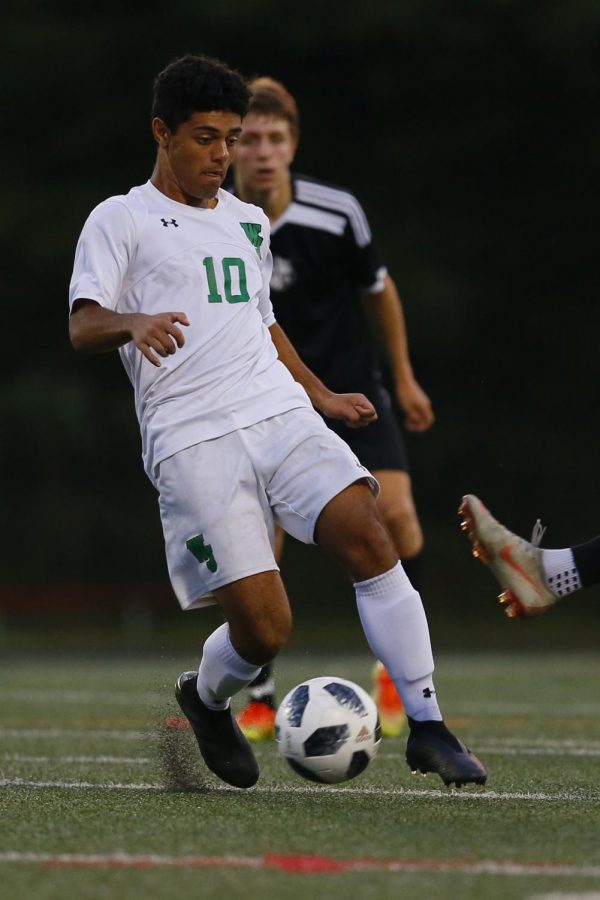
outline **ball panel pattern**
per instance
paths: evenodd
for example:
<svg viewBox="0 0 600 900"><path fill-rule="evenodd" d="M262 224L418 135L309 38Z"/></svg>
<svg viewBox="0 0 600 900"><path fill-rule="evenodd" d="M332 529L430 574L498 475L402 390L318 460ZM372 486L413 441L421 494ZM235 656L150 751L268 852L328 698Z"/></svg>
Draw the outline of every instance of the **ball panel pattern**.
<svg viewBox="0 0 600 900"><path fill-rule="evenodd" d="M357 751L353 753L349 768L348 769L346 775L348 779L354 778L366 769L370 761L370 755L365 751Z"/></svg>
<svg viewBox="0 0 600 900"><path fill-rule="evenodd" d="M332 676L321 676L304 681L288 692L279 707L276 719L276 733L279 751L297 774L316 783L335 784L349 780L364 771L377 752L381 736L376 705L365 689L349 680Z"/></svg>
<svg viewBox="0 0 600 900"><path fill-rule="evenodd" d="M333 697L343 706L354 712L361 717L367 714L365 707L357 693L350 687L337 681L323 686L323 689L329 693Z"/></svg>
<svg viewBox="0 0 600 900"><path fill-rule="evenodd" d="M290 698L286 703L286 714L288 722L291 727L301 727L304 712L309 701L309 686L304 684L297 687L293 692Z"/></svg>
<svg viewBox="0 0 600 900"><path fill-rule="evenodd" d="M325 779L321 777L318 773L302 765L295 759L288 756L287 761L290 767L299 775L308 780L321 784L327 783Z"/></svg>
<svg viewBox="0 0 600 900"><path fill-rule="evenodd" d="M345 744L348 739L350 732L348 725L344 724L323 727L319 728L313 732L303 745L305 756L308 757L329 756L335 754Z"/></svg>

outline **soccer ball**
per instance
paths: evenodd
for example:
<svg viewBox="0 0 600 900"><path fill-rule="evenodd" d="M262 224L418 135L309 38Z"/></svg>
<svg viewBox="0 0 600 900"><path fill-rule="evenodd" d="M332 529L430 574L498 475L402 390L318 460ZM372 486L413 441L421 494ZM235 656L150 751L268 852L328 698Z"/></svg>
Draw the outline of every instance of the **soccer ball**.
<svg viewBox="0 0 600 900"><path fill-rule="evenodd" d="M351 779L363 772L377 752L381 739L381 729L376 705L365 690L351 681L336 677L323 676L305 681L294 688L283 699L276 716L276 735L279 751L295 772L310 780L322 783L337 783Z"/></svg>

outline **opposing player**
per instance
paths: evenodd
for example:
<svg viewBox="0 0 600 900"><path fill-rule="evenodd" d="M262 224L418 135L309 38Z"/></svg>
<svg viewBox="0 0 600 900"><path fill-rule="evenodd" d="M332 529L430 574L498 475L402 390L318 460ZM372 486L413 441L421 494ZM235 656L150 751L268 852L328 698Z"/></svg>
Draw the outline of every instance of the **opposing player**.
<svg viewBox="0 0 600 900"><path fill-rule="evenodd" d="M545 530L538 519L534 528L531 543L512 533L493 517L476 495L464 495L459 510L462 520L461 528L468 534L473 546L473 555L489 566L502 588L499 600L510 618L536 615L547 610L559 600L585 587L600 583L600 536L582 544L560 549L543 549L539 546Z"/></svg>
<svg viewBox="0 0 600 900"><path fill-rule="evenodd" d="M176 684L176 699L193 728L205 765L226 783L247 789L257 781L260 772L251 747L232 717L229 703L283 647L291 630L291 608L273 554L274 522L304 542L319 542L352 576L361 623L374 654L385 663L406 707L410 726L406 759L413 770L438 772L446 783L486 782L486 771L476 757L449 732L442 720L432 678L434 666L425 614L420 598L406 576L376 506L377 483L340 438L327 428L310 401L325 415L360 426L377 415L364 395L332 393L300 360L274 317L268 291L270 275L269 222L263 212L220 189L236 147L248 102L247 87L239 74L217 61L189 55L170 64L155 79L152 130L158 151L150 181L97 206L84 225L78 244L70 290L70 336L75 349L90 352L118 349L135 391L145 469L157 489L171 581L183 610L217 602L226 621L206 639L198 671L182 673Z"/></svg>
<svg viewBox="0 0 600 900"><path fill-rule="evenodd" d="M364 300L392 364L396 398L404 412L408 430L425 432L435 421L430 400L415 379L411 364L402 307L394 282L378 260L366 217L356 198L346 190L290 172L299 141L299 116L296 102L282 84L266 76L252 81L250 108L244 122L234 168L236 196L261 207L270 219L273 265L270 291L276 317L305 364L335 391L361 390L374 404L379 418L366 429L354 429L342 421L326 421L349 445L380 483L379 509L408 575L415 586L416 561L424 543L413 497L404 440L389 393L384 386L363 305ZM268 735L273 728L275 707L273 674L267 667L250 690L250 702L237 719L247 735L255 739ZM398 696L383 665L375 667L374 694L378 704L384 735L398 734L405 720ZM277 547L278 561L283 544L282 535Z"/></svg>

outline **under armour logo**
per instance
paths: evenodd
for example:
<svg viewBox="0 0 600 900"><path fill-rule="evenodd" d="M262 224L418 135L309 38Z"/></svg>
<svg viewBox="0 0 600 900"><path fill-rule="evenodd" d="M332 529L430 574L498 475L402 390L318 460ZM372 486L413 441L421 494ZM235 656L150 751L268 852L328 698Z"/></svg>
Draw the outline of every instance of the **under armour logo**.
<svg viewBox="0 0 600 900"><path fill-rule="evenodd" d="M433 691L432 689L428 687L423 689L423 697L427 699L431 699L434 694L436 693L434 689Z"/></svg>
<svg viewBox="0 0 600 900"><path fill-rule="evenodd" d="M167 227L172 224L175 228L179 227L178 224L174 218L173 218L169 221L161 217L161 221L163 225L163 227Z"/></svg>

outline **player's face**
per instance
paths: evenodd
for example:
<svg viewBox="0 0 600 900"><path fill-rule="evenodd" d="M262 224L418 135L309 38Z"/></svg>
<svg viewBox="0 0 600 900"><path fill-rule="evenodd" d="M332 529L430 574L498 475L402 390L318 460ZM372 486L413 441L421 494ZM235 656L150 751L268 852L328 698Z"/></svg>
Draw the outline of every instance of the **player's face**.
<svg viewBox="0 0 600 900"><path fill-rule="evenodd" d="M153 120L153 131L159 146L158 164L161 176L169 187L168 195L192 205L202 205L214 199L225 178L228 168L232 161L241 130L241 119L237 114L221 111L196 112L172 133L160 119Z"/></svg>
<svg viewBox="0 0 600 900"><path fill-rule="evenodd" d="M245 189L264 191L273 190L289 181L289 168L293 160L298 142L292 134L290 124L287 120L264 114L250 113L245 117L236 157L236 172Z"/></svg>

